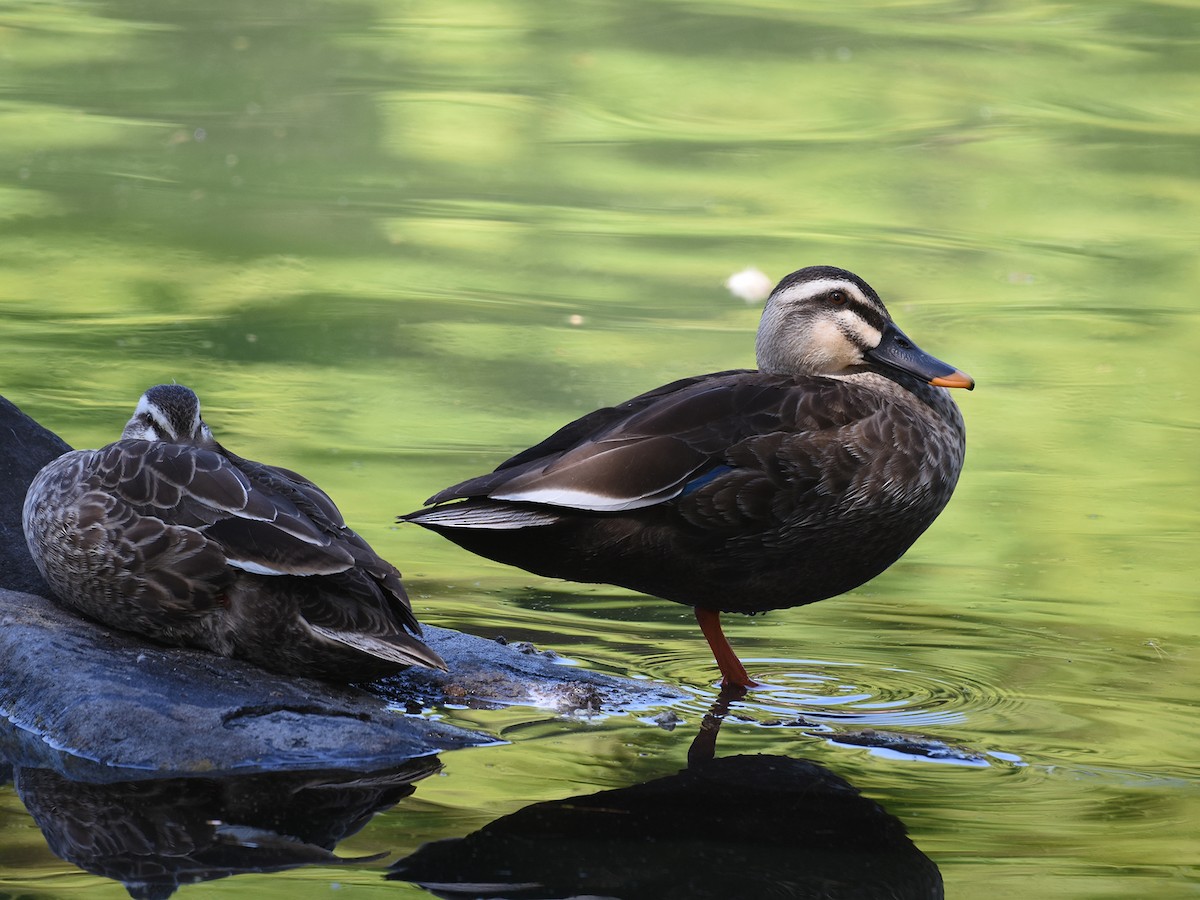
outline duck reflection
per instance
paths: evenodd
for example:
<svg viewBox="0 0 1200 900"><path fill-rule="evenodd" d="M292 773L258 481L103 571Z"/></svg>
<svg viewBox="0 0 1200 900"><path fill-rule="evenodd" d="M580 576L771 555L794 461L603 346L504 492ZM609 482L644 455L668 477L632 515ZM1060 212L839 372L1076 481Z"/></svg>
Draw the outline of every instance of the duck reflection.
<svg viewBox="0 0 1200 900"><path fill-rule="evenodd" d="M942 880L936 865L910 842L902 823L830 770L806 760L766 755L715 758L715 739L731 695L721 697L692 746L686 771L641 785L529 806L463 838L430 843L394 865L387 878L416 883L442 898L505 898L527 900L584 896L633 900L695 900L739 898L943 898Z"/></svg>
<svg viewBox="0 0 1200 900"><path fill-rule="evenodd" d="M74 782L48 769L16 768L14 781L18 793L55 854L89 872L122 882L133 898L167 898L182 884L211 880L245 872L271 872L300 866L372 861L387 854L353 858L339 857L331 851L338 842L361 829L375 813L390 807L416 790L412 783L441 769L436 756L413 760L399 768L369 774L338 771L263 774L217 778L179 778L100 784Z"/></svg>

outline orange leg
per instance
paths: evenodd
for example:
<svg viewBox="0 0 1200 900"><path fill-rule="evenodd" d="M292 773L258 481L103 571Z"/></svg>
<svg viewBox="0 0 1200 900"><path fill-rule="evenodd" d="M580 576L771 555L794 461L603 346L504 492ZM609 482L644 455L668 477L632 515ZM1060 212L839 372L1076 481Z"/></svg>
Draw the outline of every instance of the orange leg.
<svg viewBox="0 0 1200 900"><path fill-rule="evenodd" d="M715 660L723 676L722 683L725 687L749 688L758 686L748 676L743 665L729 644L722 630L718 611L696 607L694 610L696 618L713 654Z"/></svg>

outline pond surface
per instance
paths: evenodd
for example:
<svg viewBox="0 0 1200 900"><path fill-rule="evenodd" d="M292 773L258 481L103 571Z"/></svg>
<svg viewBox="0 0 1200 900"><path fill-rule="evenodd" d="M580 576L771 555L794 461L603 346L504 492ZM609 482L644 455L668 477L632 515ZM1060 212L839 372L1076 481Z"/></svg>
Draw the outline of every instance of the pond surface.
<svg viewBox="0 0 1200 900"><path fill-rule="evenodd" d="M685 768L688 747L716 695L716 670L688 609L614 588L549 581L474 557L420 529L392 524L439 488L490 468L575 416L685 375L751 365L758 309L730 296L723 280L748 265L777 278L805 264L843 265L871 281L910 337L978 379L975 393L955 392L968 426L968 462L951 506L899 564L857 592L813 606L727 621L726 631L763 687L731 707L715 755L762 754L810 762L849 784L899 822L955 898L1195 897L1200 894L1200 618L1195 591L1200 513L1200 9L1194 3L594 2L145 2L100 1L0 3L0 392L79 448L113 441L145 387L174 379L197 390L216 435L238 453L298 469L329 490L355 528L403 571L423 621L552 648L588 667L676 683L693 694L673 732L634 716L576 720L533 708L429 711L510 743L443 756L443 767L337 847L343 857L389 852L387 859L235 877L181 890L188 897L428 896L421 888L385 877L387 864L432 840L460 838L530 805L656 782ZM124 887L58 859L10 785L0 790L0 894L25 897L125 896ZM869 728L966 749L966 758L939 761L835 740L839 731ZM746 821L713 805L711 850Z"/></svg>

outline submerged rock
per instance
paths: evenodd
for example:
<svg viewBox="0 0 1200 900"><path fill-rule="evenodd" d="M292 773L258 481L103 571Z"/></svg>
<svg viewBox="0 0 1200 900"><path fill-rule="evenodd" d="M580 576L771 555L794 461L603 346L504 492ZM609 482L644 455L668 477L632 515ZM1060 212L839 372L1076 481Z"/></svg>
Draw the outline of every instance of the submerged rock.
<svg viewBox="0 0 1200 900"><path fill-rule="evenodd" d="M27 486L39 469L70 447L0 397L0 666L0 740L0 760L56 771L77 779L104 782L135 778L316 769L378 770L439 751L494 742L494 738L415 714L432 703L478 706L516 703L545 706L567 713L616 712L676 700L684 694L665 686L593 673L560 664L553 654L524 654L501 643L428 626L425 639L451 666L449 674L415 668L370 686L344 687L306 679L274 675L249 664L197 650L163 647L82 619L53 602L27 550L21 527L21 508Z"/></svg>
<svg viewBox="0 0 1200 900"><path fill-rule="evenodd" d="M676 702L688 696L683 691L660 683L618 677L590 671L571 665L554 651L528 652L522 644L507 644L425 624L423 640L449 663L449 672L415 667L364 687L371 692L403 703L404 697L419 697L427 704L445 704L484 708L512 705L526 705L549 709L561 714L589 717L634 711Z"/></svg>

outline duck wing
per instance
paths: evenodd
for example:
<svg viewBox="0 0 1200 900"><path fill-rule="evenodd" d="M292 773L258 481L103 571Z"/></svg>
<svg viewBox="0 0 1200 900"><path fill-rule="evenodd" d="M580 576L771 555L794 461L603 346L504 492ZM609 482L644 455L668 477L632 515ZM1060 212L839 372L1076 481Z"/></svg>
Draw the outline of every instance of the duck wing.
<svg viewBox="0 0 1200 900"><path fill-rule="evenodd" d="M842 381L811 376L773 376L751 371L733 371L685 379L572 422L541 443L505 462L494 472L444 490L428 501L437 504L456 499L475 498L603 513L641 509L686 496L690 504L714 496L715 488L766 478L774 485L795 475L808 482L822 475L812 467L812 479L805 479L805 460L824 455L823 446L851 442L855 424L871 418L881 405L875 396ZM853 451L846 458L853 465Z"/></svg>
<svg viewBox="0 0 1200 900"><path fill-rule="evenodd" d="M682 379L645 393L614 407L605 407L587 414L569 423L539 443L515 455L502 463L491 473L470 479L442 490L424 502L427 507L457 499L488 497L499 486L519 477L529 471L542 469L552 460L586 443L595 436L606 433L638 413L653 406L660 399L671 396L707 379L738 373L733 371Z"/></svg>
<svg viewBox="0 0 1200 900"><path fill-rule="evenodd" d="M151 516L174 525L197 529L221 547L229 566L264 575L328 575L344 571L354 564L354 556L330 533L303 511L291 497L254 481L232 461L216 451L187 445L124 439L102 449L98 474L99 486L143 516Z"/></svg>

